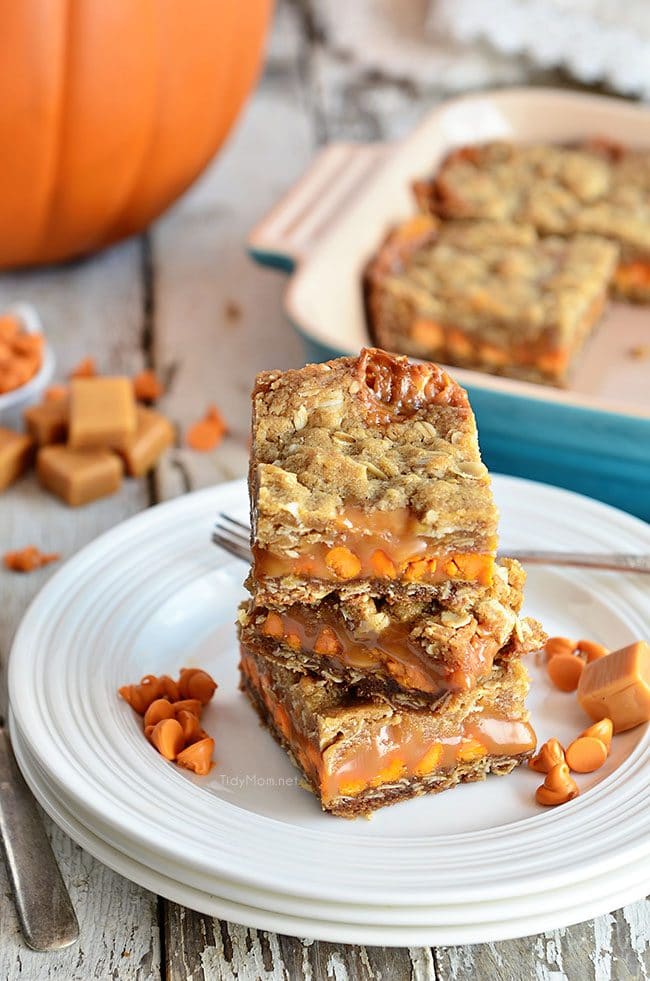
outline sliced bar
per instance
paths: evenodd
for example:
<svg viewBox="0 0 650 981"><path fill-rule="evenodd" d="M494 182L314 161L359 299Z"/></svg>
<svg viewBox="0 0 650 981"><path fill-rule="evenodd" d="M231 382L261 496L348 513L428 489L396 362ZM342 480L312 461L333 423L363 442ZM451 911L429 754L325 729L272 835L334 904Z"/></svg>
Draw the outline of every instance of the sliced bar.
<svg viewBox="0 0 650 981"><path fill-rule="evenodd" d="M250 476L253 557L252 582L260 603L316 602L334 590L353 583L356 592L378 588L416 593L419 587L446 582L488 584L492 581L497 520L487 470L480 459L475 422L465 391L436 365L412 364L406 359L370 348L359 355L285 372L267 371L257 376L253 397L253 431Z"/></svg>
<svg viewBox="0 0 650 981"><path fill-rule="evenodd" d="M449 155L435 175L415 182L414 191L421 209L446 218L481 219L532 224L541 234L569 236L581 233L601 235L617 243L621 249L620 262L614 280L615 291L630 301L650 302L650 151L626 148L608 140L594 139L575 146L519 145L499 141L459 148Z"/></svg>
<svg viewBox="0 0 650 981"><path fill-rule="evenodd" d="M564 383L571 361L598 320L604 306L617 258L617 247L603 238L584 235L540 238L532 225L478 221L443 222L422 214L390 232L364 274L364 290L368 328L380 346L414 356L538 382Z"/></svg>
<svg viewBox="0 0 650 981"><path fill-rule="evenodd" d="M319 798L323 809L348 818L368 813L384 805L427 793L440 792L461 782L482 780L490 773L505 775L532 753L536 741L523 703L529 686L526 671L518 660L494 668L486 684L448 699L442 712L395 708L384 702L376 703L360 698L341 686L291 671L242 649L240 666L241 686L278 742L287 750Z"/></svg>
<svg viewBox="0 0 650 981"><path fill-rule="evenodd" d="M241 605L239 616L239 633L243 646L296 671L311 672L338 683L355 686L364 694L386 698L394 705L419 706L433 705L453 691L468 691L488 677L494 663L541 648L546 637L536 621L517 617L523 601L524 571L518 563L508 559L495 567L494 585L487 587L465 586L453 593L445 604L426 599L376 599L364 593L344 598L334 593L317 605L294 604L282 609L270 609L251 600Z"/></svg>

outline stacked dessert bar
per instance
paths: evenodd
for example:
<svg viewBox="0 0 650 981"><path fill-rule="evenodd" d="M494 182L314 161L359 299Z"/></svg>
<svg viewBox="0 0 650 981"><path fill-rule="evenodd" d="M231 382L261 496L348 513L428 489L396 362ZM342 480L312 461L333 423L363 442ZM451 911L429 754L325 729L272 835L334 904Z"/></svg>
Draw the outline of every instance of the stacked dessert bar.
<svg viewBox="0 0 650 981"><path fill-rule="evenodd" d="M277 740L288 750L326 810L351 817L395 801L508 771L530 754L536 744L524 704L529 682L520 655L541 645L545 637L536 621L520 617L525 573L514 560L496 561L497 516L487 471L480 459L475 423L466 392L439 367L368 349L360 355L285 372L265 372L257 377L253 398L253 438L250 475L253 565L247 585L252 596L239 612L242 687Z"/></svg>

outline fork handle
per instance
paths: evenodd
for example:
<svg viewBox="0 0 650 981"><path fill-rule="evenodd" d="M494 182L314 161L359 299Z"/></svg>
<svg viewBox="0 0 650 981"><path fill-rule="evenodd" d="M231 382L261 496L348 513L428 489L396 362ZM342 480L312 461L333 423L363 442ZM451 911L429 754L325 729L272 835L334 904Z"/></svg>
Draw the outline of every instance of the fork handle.
<svg viewBox="0 0 650 981"><path fill-rule="evenodd" d="M79 938L79 928L77 919L34 799L17 766L6 730L0 729L0 835L17 910L24 938L29 947L37 951L57 950L72 944Z"/></svg>
<svg viewBox="0 0 650 981"><path fill-rule="evenodd" d="M650 554L606 554L540 550L509 550L500 554L530 564L543 564L591 568L614 571L636 572L650 574Z"/></svg>

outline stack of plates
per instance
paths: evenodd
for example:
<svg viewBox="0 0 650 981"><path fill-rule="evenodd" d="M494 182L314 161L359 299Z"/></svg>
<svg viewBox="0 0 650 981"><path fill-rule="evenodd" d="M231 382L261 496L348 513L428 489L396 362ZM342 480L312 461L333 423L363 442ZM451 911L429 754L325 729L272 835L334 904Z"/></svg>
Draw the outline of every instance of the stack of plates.
<svg viewBox="0 0 650 981"><path fill-rule="evenodd" d="M541 776L521 767L511 775L378 811L372 820L345 821L322 813L314 797L300 787L296 770L264 729L237 686L237 651L233 624L246 567L209 545L210 528L219 510L244 518L247 512L245 483L237 482L185 497L141 514L91 544L56 574L31 606L18 632L10 662L11 727L15 751L29 785L52 818L86 849L118 872L169 898L209 914L267 930L341 942L401 945L471 943L524 935L586 919L644 896L650 873L650 738L644 726L615 738L611 756L600 771L580 778L581 797L557 809L541 810L533 800ZM650 549L650 531L636 519L565 491L499 476L493 481L502 516L501 540L511 547L559 547L621 552ZM546 569L529 573L527 607L553 633L593 637L613 647L625 644L647 633L647 595L642 577ZM164 761L144 739L140 720L117 695L117 688L148 673L176 675L181 666L201 665L217 679L220 688L204 716L204 726L216 739L215 765L209 777L198 778ZM587 723L574 697L552 689L541 665L531 658L531 710L540 741L552 735L569 742Z"/></svg>

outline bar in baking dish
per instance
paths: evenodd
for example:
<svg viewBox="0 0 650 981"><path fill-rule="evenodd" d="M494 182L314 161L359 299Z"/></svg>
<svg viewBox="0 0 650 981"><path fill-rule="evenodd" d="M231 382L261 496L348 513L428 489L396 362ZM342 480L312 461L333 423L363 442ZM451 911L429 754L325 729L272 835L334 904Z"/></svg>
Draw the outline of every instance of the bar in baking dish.
<svg viewBox="0 0 650 981"><path fill-rule="evenodd" d="M325 810L347 818L367 814L377 808L416 796L443 791L462 782L482 780L490 773L504 775L530 756L535 747L535 736L523 703L529 686L525 669L518 659L495 667L486 683L469 691L451 696L441 712L395 707L387 703L371 701L340 685L293 671L258 656L242 647L240 665L241 687L277 741L287 750Z"/></svg>
<svg viewBox="0 0 650 981"><path fill-rule="evenodd" d="M444 222L432 216L418 215L391 231L367 267L364 276L364 296L369 329L376 342L385 348L415 356L537 382L564 384L572 360L601 315L617 260L617 246L602 237L588 235L540 237L532 225L512 222L464 221Z"/></svg>
<svg viewBox="0 0 650 981"><path fill-rule="evenodd" d="M594 139L572 146L535 144L521 145L499 141L462 147L452 152L434 175L414 182L413 188L421 209L447 219L478 219L532 224L542 235L598 234L611 240L620 246L620 259L613 285L616 293L628 300L650 303L650 152L626 148L609 140Z"/></svg>
<svg viewBox="0 0 650 981"><path fill-rule="evenodd" d="M497 518L487 470L480 458L474 417L465 391L443 370L432 364L416 364L376 349L366 349L360 355L284 372L264 372L257 377L253 398L253 424L250 478L253 564L250 586L261 603L316 602L336 589L412 593L448 582L490 584L493 573Z"/></svg>

